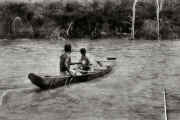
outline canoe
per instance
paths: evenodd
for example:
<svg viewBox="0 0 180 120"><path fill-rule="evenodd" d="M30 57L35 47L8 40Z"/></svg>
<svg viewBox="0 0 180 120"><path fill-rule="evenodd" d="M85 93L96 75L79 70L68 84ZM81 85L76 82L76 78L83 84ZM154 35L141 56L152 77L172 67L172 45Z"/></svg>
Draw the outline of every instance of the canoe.
<svg viewBox="0 0 180 120"><path fill-rule="evenodd" d="M43 75L39 75L34 73L30 73L29 72L28 77L32 83L42 89L45 89L56 88L60 86L62 86L66 84L69 84L70 81L70 84L75 83L83 82L91 80L96 78L101 77L111 72L112 70L112 66L110 65L106 65L102 67L102 68L94 70L93 72L88 72L81 75L77 75L72 77L70 76L53 76Z"/></svg>

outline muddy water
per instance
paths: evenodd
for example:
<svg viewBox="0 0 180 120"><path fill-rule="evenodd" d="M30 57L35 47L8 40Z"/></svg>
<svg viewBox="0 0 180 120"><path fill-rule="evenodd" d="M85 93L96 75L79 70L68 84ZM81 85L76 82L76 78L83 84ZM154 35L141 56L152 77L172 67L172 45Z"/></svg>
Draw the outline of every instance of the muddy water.
<svg viewBox="0 0 180 120"><path fill-rule="evenodd" d="M45 91L39 91L27 78L28 72L43 73L54 75L58 74L58 68L59 56L65 43L64 41L50 41L22 39L20 40L0 40L0 88L1 101L0 112L0 120L164 120L163 105L163 89L167 88L167 94L168 114L169 120L179 120L180 116L180 61L180 41L165 41L158 43L155 41L132 41L113 39L92 41L88 40L75 40L71 42L74 51L72 54L74 61L78 60L79 56L78 52L79 48L83 47L87 48L89 55L95 59L101 59L108 56L117 58L116 65L111 73L106 76L89 82L71 85L70 89L62 87L53 90Z"/></svg>

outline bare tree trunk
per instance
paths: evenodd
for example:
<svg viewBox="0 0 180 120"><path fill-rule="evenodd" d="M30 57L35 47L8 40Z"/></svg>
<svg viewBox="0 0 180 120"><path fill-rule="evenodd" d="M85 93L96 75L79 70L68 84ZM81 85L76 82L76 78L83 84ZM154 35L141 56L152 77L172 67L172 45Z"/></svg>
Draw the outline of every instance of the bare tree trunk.
<svg viewBox="0 0 180 120"><path fill-rule="evenodd" d="M134 0L132 11L133 15L132 20L132 29L131 33L132 35L131 36L133 40L135 37L135 18L136 8L136 4L138 1L139 0Z"/></svg>
<svg viewBox="0 0 180 120"><path fill-rule="evenodd" d="M156 12L157 18L157 38L159 41L159 32L160 34L159 30L160 31L159 18L159 14L160 10L159 5L159 0L156 0L157 5L156 9L157 8Z"/></svg>
<svg viewBox="0 0 180 120"><path fill-rule="evenodd" d="M67 37L69 37L69 32L72 26L73 22L72 20L69 25L67 30L66 31Z"/></svg>

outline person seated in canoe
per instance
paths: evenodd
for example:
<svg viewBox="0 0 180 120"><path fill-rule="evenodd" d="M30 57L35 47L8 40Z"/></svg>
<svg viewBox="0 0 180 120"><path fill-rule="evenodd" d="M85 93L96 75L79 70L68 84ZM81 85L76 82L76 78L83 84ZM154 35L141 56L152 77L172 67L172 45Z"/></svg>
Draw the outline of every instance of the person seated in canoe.
<svg viewBox="0 0 180 120"><path fill-rule="evenodd" d="M71 60L71 44L65 44L64 47L64 52L60 57L60 73L63 75L71 75L72 77L72 74L70 70Z"/></svg>
<svg viewBox="0 0 180 120"><path fill-rule="evenodd" d="M85 48L81 48L80 50L81 56L79 63L80 61L80 70L86 71L90 70L90 62L87 56L86 55L86 49Z"/></svg>

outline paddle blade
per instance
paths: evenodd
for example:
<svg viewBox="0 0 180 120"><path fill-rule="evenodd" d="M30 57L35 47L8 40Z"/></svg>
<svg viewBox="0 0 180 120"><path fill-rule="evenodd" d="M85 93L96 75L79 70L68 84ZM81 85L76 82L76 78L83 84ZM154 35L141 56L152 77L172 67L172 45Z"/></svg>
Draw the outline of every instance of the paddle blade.
<svg viewBox="0 0 180 120"><path fill-rule="evenodd" d="M107 60L116 60L118 58L112 57L107 57Z"/></svg>

